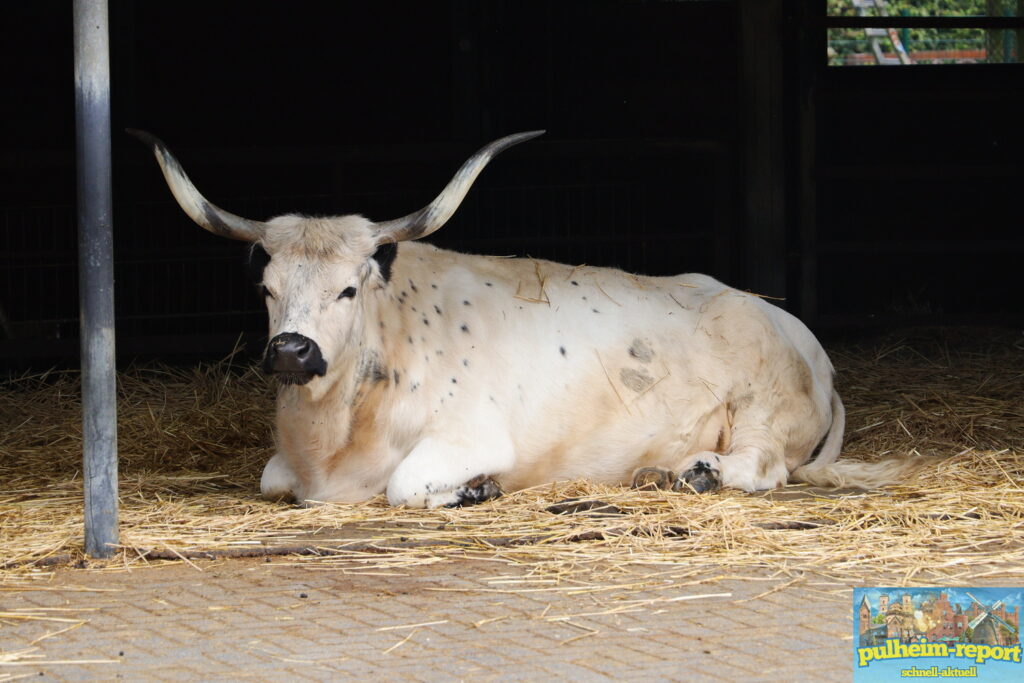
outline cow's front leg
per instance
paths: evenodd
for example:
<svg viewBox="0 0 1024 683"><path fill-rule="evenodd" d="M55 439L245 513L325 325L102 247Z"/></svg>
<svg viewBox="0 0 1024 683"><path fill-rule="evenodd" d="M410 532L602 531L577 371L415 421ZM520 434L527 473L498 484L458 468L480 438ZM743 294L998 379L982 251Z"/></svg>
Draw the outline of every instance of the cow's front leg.
<svg viewBox="0 0 1024 683"><path fill-rule="evenodd" d="M279 501L296 501L299 497L298 493L299 479L282 453L276 453L267 463L262 474L260 487L262 496L270 500Z"/></svg>
<svg viewBox="0 0 1024 683"><path fill-rule="evenodd" d="M490 476L484 475L479 475L455 490L456 501L447 504L447 507L457 507L465 505L472 505L502 496L502 490L497 481Z"/></svg>
<svg viewBox="0 0 1024 683"><path fill-rule="evenodd" d="M388 502L395 506L422 507L433 508L477 503L499 496L501 491L493 477L512 470L514 451L510 439L489 435L472 445L429 437L420 442L395 470L388 483L387 492Z"/></svg>

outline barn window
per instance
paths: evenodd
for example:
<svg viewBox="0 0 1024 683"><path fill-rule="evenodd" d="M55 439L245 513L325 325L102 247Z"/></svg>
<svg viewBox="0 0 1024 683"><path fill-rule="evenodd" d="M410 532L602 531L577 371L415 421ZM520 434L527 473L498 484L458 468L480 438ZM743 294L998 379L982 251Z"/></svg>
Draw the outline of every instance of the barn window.
<svg viewBox="0 0 1024 683"><path fill-rule="evenodd" d="M833 66L888 65L993 64L1021 63L1024 43L1024 3L1019 0L825 0L827 7L828 65Z"/></svg>

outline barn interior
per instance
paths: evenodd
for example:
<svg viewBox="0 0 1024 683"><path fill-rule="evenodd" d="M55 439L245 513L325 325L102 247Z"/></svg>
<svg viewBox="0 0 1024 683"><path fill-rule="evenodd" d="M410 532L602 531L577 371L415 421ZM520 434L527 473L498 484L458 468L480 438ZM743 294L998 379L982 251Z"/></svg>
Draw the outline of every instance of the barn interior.
<svg viewBox="0 0 1024 683"><path fill-rule="evenodd" d="M775 297L820 333L913 325L1021 325L1017 268L1022 246L1016 191L1021 184L1022 88L1018 64L914 64L912 69L829 66L825 2L403 2L315 4L301 11L275 3L112 3L110 8L117 333L121 358L225 355L244 332L249 353L258 355L265 324L262 301L246 277L244 247L198 230L174 203L146 151L121 131L128 126L150 130L170 144L202 191L226 209L258 220L289 212L397 217L432 198L462 160L485 142L518 130L547 129L545 136L506 155L487 171L448 226L432 238L437 245L478 253L522 255L658 275L703 271L739 288ZM41 2L3 8L5 25L33 29L13 32L2 48L12 68L0 166L0 200L4 213L0 277L0 363L24 367L76 361L78 323L71 20L61 2Z"/></svg>
<svg viewBox="0 0 1024 683"><path fill-rule="evenodd" d="M978 2L983 16L861 16L853 2L784 0L459 0L291 3L110 0L115 294L124 563L239 554L247 542L292 553L310 528L343 530L334 537L392 549L393 564L422 561L424 547L407 543L411 525L431 533L433 552L455 561L470 543L545 532L544 547L507 546L517 563L534 561L561 576L608 569L608 538L633 534L614 561L620 569L672 555L682 568L784 565L863 583L887 576L957 582L1004 580L1024 563L1019 531L1024 515L1024 323L1020 189L1024 184L1023 14L1020 2ZM287 212L397 218L429 202L467 156L487 141L518 131L545 129L546 135L505 153L484 172L453 219L428 241L455 250L605 266L653 276L698 271L764 296L802 318L832 354L849 415L845 456L869 460L887 455L936 457L936 465L913 481L878 494L686 498L570 483L489 503L519 511L512 526L495 524L490 507L456 512L393 513L377 500L370 520L357 508L301 510L257 499L259 475L272 447L273 386L255 368L267 340L265 307L246 270L246 246L199 230L178 208L147 150L121 130L143 128L167 141L203 194L228 211L260 220ZM26 578L82 559L78 272L72 15L65 1L0 4L0 56L9 67L0 139L0 402L0 514L11 520L0 571ZM979 37L977 48L919 49L903 34L909 64L889 64L901 53L889 37L872 41L864 29L949 32L964 26ZM598 496L630 514L629 521L549 519L547 506L566 496ZM737 528L755 530L738 545Z"/></svg>

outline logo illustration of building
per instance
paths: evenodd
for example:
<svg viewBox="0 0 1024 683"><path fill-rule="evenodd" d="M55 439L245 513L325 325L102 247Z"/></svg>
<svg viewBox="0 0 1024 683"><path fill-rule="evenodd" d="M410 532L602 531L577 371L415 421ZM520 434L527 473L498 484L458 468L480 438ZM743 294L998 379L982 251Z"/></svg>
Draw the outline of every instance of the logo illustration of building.
<svg viewBox="0 0 1024 683"><path fill-rule="evenodd" d="M881 645L887 640L894 639L902 643L920 642L923 638L930 642L963 642L1009 646L1019 643L1020 607L1008 607L1002 599L986 605L968 592L964 592L971 602L966 608L950 600L946 591L923 598L916 606L909 592L896 595L883 593L878 596L878 609L876 613L866 594L858 607L859 638L861 646Z"/></svg>

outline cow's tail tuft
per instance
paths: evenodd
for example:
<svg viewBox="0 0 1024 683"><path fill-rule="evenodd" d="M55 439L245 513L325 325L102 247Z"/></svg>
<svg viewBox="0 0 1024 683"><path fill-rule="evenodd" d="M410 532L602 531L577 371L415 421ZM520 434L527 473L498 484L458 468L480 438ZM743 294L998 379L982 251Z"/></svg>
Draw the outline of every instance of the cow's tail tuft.
<svg viewBox="0 0 1024 683"><path fill-rule="evenodd" d="M845 428L845 409L837 392L832 392L832 424L827 437L815 460L794 470L789 477L789 483L804 483L825 488L854 488L871 489L903 482L916 472L932 462L932 458L918 457L911 458L893 457L873 462L847 460L837 461L841 452L842 440Z"/></svg>
<svg viewBox="0 0 1024 683"><path fill-rule="evenodd" d="M918 457L907 458L895 456L872 462L848 460L827 464L815 462L798 468L789 475L789 483L803 483L826 488L852 488L871 489L905 482L911 476L926 466L934 462L934 458Z"/></svg>

